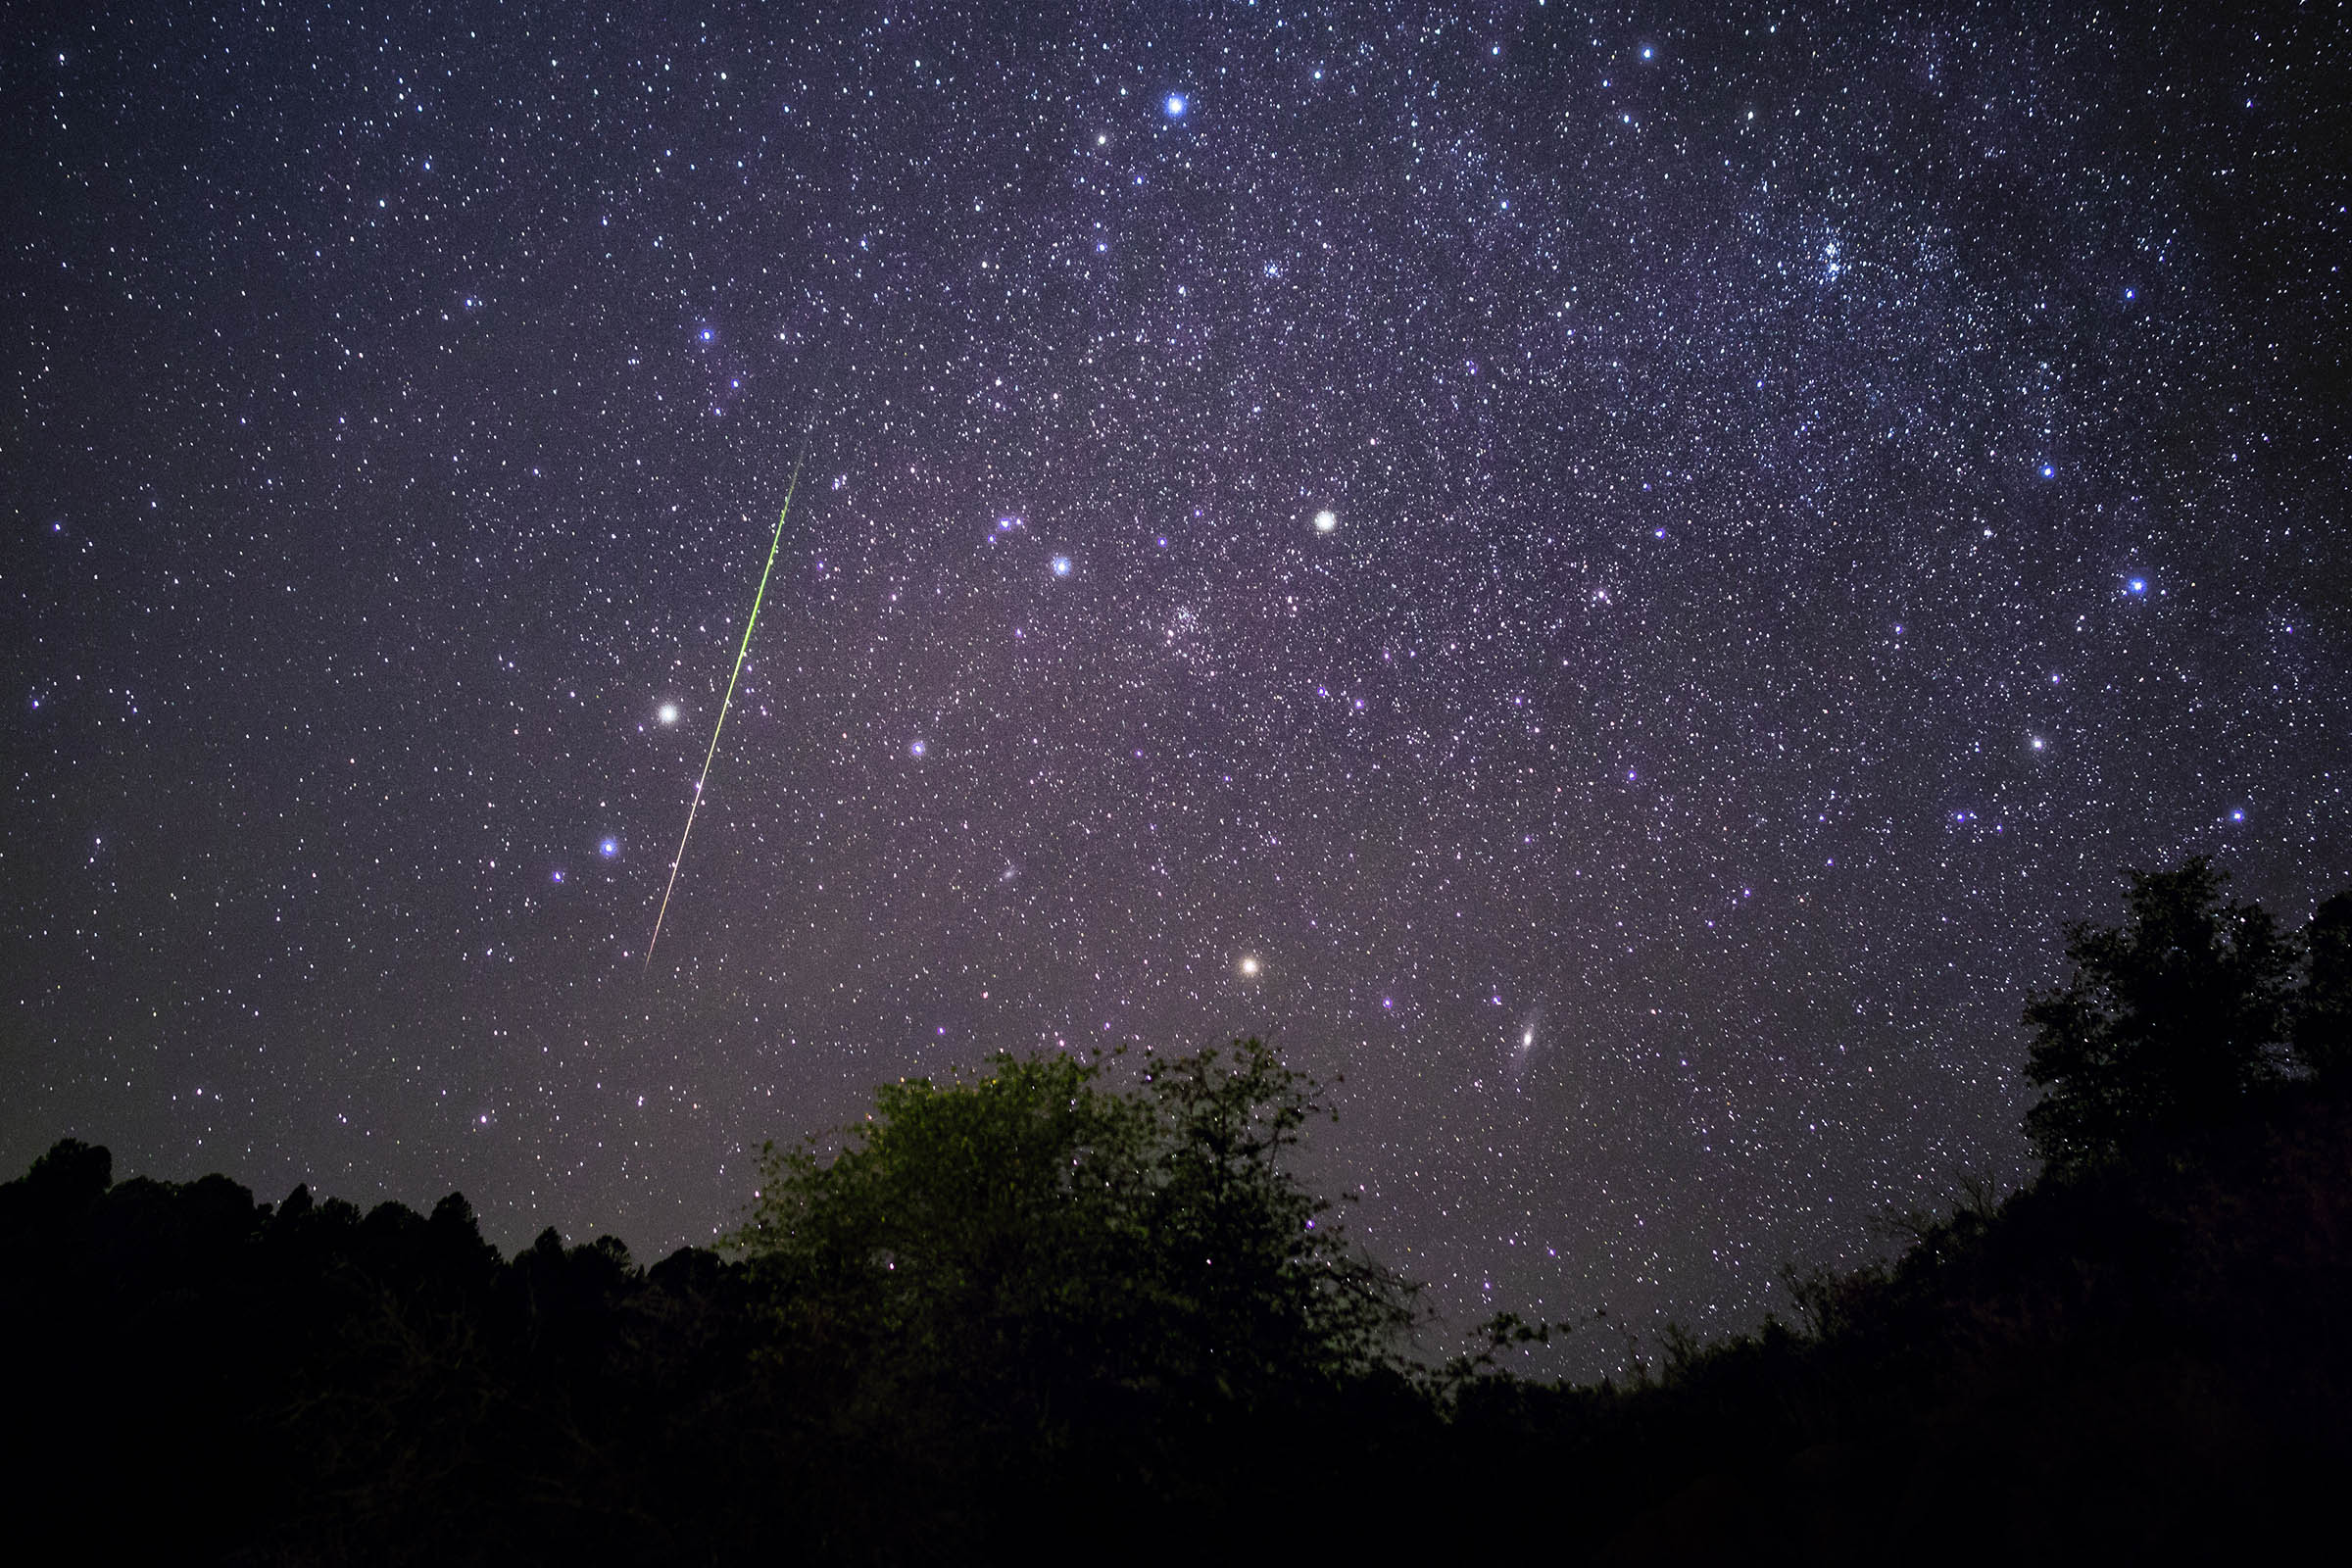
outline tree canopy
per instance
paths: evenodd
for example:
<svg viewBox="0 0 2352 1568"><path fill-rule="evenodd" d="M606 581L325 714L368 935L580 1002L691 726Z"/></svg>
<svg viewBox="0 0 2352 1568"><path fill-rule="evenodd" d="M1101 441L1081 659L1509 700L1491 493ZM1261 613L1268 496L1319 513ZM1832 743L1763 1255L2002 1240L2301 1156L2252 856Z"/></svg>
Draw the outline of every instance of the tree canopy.
<svg viewBox="0 0 2352 1568"><path fill-rule="evenodd" d="M1411 1288L1349 1247L1328 1201L1309 1194L1290 1164L1317 1089L1254 1040L1169 1060L999 1055L977 1076L942 1084L920 1079L882 1087L873 1112L829 1158L815 1143L767 1151L754 1215L732 1240L796 1330L853 1351L888 1346L888 1376L927 1384L970 1418L1061 1436L1137 1410L1251 1404L1390 1364L1414 1321ZM1123 1088L1105 1076L1114 1065L1130 1069Z"/></svg>
<svg viewBox="0 0 2352 1568"><path fill-rule="evenodd" d="M2295 991L2299 944L2261 906L2226 899L2227 874L2198 856L2172 870L2130 872L2126 924L2109 928L2079 921L2066 927L2066 952L2075 971L2067 985L2031 997L2024 1018L2033 1031L2026 1075L2044 1095L2026 1116L2026 1129L2047 1166L2076 1170L2110 1156L2142 1132L2180 1128L2229 1114L2250 1095L2278 1082L2291 1069L2290 1027L2308 997ZM2333 915L2339 954L2350 906Z"/></svg>

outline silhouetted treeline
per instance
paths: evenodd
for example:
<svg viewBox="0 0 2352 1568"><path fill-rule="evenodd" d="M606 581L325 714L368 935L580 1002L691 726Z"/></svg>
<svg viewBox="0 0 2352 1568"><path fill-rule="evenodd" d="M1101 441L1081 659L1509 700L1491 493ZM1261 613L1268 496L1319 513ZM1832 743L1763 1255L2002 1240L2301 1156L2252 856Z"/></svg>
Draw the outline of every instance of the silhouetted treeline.
<svg viewBox="0 0 2352 1568"><path fill-rule="evenodd" d="M1461 1391L1446 1435L1459 1473L1486 1475L1504 1492L1605 1498L1602 1561L1810 1560L1831 1562L2231 1560L2333 1521L2352 1444L2346 1237L2352 1236L2352 1106L2304 1088L2268 1102L2263 1115L2205 1130L2073 1180L2051 1181L1931 1223L1896 1263L1852 1274L1795 1278L1804 1318L1706 1348L1671 1339L1651 1373L1630 1388L1560 1388L1496 1377Z"/></svg>
<svg viewBox="0 0 2352 1568"><path fill-rule="evenodd" d="M1401 1451L1435 1431L1432 1406L1396 1353L1413 1316L1410 1288L1345 1245L1334 1217L1280 1163L1313 1107L1311 1086L1251 1044L1138 1067L1128 1088L1107 1090L1095 1060L1005 1058L969 1083L894 1085L837 1156L771 1152L758 1206L729 1257L692 1249L641 1269L615 1238L567 1249L552 1230L510 1260L483 1242L466 1200L453 1194L425 1216L394 1202L368 1211L300 1190L272 1206L225 1179L111 1182L107 1152L63 1142L0 1194L0 1333L32 1350L6 1470L34 1512L90 1550L190 1562L738 1562L777 1552L815 1561L931 1561L1111 1544L1146 1556L1312 1504L1357 1448L1392 1431Z"/></svg>
<svg viewBox="0 0 2352 1568"><path fill-rule="evenodd" d="M2331 901L2302 932L2279 931L2200 862L2134 878L2123 927L2071 929L2072 981L2030 1007L2044 1177L2021 1194L1966 1193L1948 1217L1910 1216L1900 1257L1848 1275L1791 1276L1800 1318L1707 1347L1671 1333L1625 1379L1576 1388L1510 1376L1499 1352L1429 1366L1411 1341L1433 1333L1408 1285L1362 1254L1287 1165L1317 1092L1253 1042L1174 1061L1001 1058L971 1080L891 1085L841 1147L769 1151L751 1218L722 1254L692 1249L645 1269L612 1237L569 1248L552 1231L510 1259L485 1243L463 1197L418 1212L294 1195L267 1205L229 1180L113 1182L108 1152L68 1140L0 1191L0 1341L10 1352L5 1463L13 1537L95 1560L261 1563L1174 1560L1534 1550L1549 1561L2086 1559L2251 1551L2327 1525L2351 1448L2347 1238L2352 1238L2352 1102L2344 1093L2348 900ZM1495 1352L1551 1330L1503 1318L1489 1327Z"/></svg>
<svg viewBox="0 0 2352 1568"><path fill-rule="evenodd" d="M1909 1245L1894 1262L1850 1273L1789 1276L1802 1318L1705 1348L1674 1334L1631 1387L1566 1388L1481 1377L1452 1391L1446 1445L1459 1470L1531 1494L1574 1475L1578 1492L1631 1507L1599 1530L1608 1561L2227 1560L2334 1530L2352 1433L2352 894L2328 900L2301 932L2281 931L2264 909L2226 899L2226 877L2200 858L2171 871L2132 874L2124 925L2068 927L2069 982L2030 1000L2028 1078L2044 1092L2026 1121L2046 1171L2020 1194L1965 1191L1949 1216L1893 1216Z"/></svg>

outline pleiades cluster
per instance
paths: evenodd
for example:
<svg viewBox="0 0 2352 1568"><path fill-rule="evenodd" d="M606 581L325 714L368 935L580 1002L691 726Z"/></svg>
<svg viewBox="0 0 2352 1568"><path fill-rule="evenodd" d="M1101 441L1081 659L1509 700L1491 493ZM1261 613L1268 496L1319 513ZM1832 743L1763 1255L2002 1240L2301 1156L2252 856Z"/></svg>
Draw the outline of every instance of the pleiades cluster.
<svg viewBox="0 0 2352 1568"><path fill-rule="evenodd" d="M1960 1175L2025 1177L2022 1000L2062 973L2062 921L2120 917L2121 871L2209 853L2289 923L2352 879L2346 294L2352 27L2332 3L2175 11L2045 6L1098 5L180 4L13 13L7 28L0 592L0 1161L13 1173L65 1134L111 1145L119 1169L423 1203L462 1187L499 1240L617 1233L645 1259L738 1222L760 1148L861 1117L874 1084L1037 1050L1168 1054L1255 1033L1328 1085L1309 1176L1457 1328L1494 1312L1719 1332L1788 1308L1779 1269L1881 1252L1881 1215L1946 1200ZM794 465L801 482L652 963L647 945ZM1623 1336L1595 1327L1554 1353L1569 1371L1623 1362Z"/></svg>

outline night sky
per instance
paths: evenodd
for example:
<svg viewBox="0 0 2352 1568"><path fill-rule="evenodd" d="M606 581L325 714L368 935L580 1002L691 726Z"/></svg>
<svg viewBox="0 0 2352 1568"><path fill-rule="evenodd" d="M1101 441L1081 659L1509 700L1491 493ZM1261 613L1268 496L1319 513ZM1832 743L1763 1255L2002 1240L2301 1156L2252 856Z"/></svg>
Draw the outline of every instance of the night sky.
<svg viewBox="0 0 2352 1568"><path fill-rule="evenodd" d="M616 1232L647 1259L741 1217L758 1148L860 1115L874 1083L1040 1048L1185 1049L1257 1032L1334 1086L1313 1178L1458 1323L1500 1309L1732 1329L1775 1304L1779 1266L1881 1251L1872 1216L1944 1199L1960 1171L2025 1178L2022 997L2061 975L2060 920L2120 915L2121 870L2210 852L2286 920L2352 880L2352 535L2347 529L2352 21L2341 6L1787 8L1190 4L776 6L271 3L18 8L6 24L0 439L0 1165L13 1173L65 1134L112 1146L118 1169L422 1203L462 1187L499 1241ZM645 949L783 496L806 438L807 465L653 966Z"/></svg>

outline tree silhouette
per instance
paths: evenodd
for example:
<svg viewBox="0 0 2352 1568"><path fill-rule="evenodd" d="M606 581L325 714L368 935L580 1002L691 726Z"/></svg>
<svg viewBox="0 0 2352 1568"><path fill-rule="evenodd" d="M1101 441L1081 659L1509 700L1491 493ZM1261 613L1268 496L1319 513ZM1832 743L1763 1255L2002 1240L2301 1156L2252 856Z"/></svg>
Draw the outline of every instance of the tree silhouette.
<svg viewBox="0 0 2352 1568"><path fill-rule="evenodd" d="M1410 1288L1349 1248L1324 1202L1303 1190L1284 1160L1315 1107L1312 1085L1254 1041L1146 1066L1126 1091L1105 1088L1101 1059L998 1056L983 1076L943 1085L920 1079L887 1086L837 1155L768 1147L755 1213L734 1239L803 1341L832 1346L897 1397L930 1395L964 1420L1059 1444L1102 1423L1276 1398L1301 1382L1330 1382L1383 1365L1414 1319Z"/></svg>
<svg viewBox="0 0 2352 1568"><path fill-rule="evenodd" d="M2066 987L2031 997L2023 1018L2034 1029L2027 1079L2045 1093L2026 1116L2026 1129L2046 1164L2057 1171L2079 1169L2109 1157L2142 1130L2179 1128L2221 1115L2281 1075L2295 945L2259 906L2224 901L2225 874L2200 856L2170 871L2131 872L2127 924L2116 929L2078 922L2067 927L2067 953L2076 972Z"/></svg>
<svg viewBox="0 0 2352 1568"><path fill-rule="evenodd" d="M1669 1325L1646 1355L1631 1322L1596 1309L1581 1321L1624 1334L1634 1375L1582 1388L1515 1376L1501 1355L1557 1336L1504 1312L1484 1326L1485 1352L1420 1366L1401 1353L1418 1318L1412 1289L1356 1251L1294 1168L1318 1092L1255 1041L1179 1058L998 1057L970 1078L890 1084L840 1144L765 1152L756 1207L726 1255L687 1249L647 1270L612 1236L570 1246L554 1230L504 1257L456 1193L429 1211L293 1194L271 1206L225 1177L114 1182L108 1152L67 1139L0 1192L0 1338L24 1348L0 1440L20 1539L65 1528L78 1557L130 1561L426 1563L744 1561L788 1543L809 1562L883 1563L1116 1554L1124 1561L1528 1554L1565 1562L1816 1558L2283 1554L2270 1540L2320 1529L2352 1447L2352 1353L2339 1305L2352 1289L2352 1102L2344 1095L2352 894L2329 901L2291 938L2200 861L2132 877L2123 925L2069 928L2070 983L2032 1001L2034 1135L2050 1170L2017 1194L1966 1189L1950 1216L1897 1215L1901 1256L1854 1271L1788 1274L1802 1320L1702 1344Z"/></svg>
<svg viewBox="0 0 2352 1568"><path fill-rule="evenodd" d="M2308 977L2295 1013L2293 1039L2296 1054L2316 1079L2329 1088L2339 1088L2352 1081L2352 893L2341 893L2321 904L2303 934Z"/></svg>
<svg viewBox="0 0 2352 1568"><path fill-rule="evenodd" d="M0 1239L17 1255L54 1230L78 1220L112 1186L112 1154L107 1149L65 1138L36 1159L24 1177L0 1186Z"/></svg>

